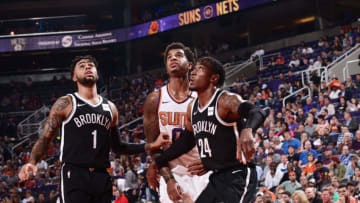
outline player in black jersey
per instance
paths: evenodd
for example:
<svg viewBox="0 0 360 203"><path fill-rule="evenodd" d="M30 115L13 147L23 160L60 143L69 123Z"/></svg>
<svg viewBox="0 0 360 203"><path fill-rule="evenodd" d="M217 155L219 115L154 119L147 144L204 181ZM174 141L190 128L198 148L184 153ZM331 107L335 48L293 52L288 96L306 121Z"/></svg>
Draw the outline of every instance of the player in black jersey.
<svg viewBox="0 0 360 203"><path fill-rule="evenodd" d="M255 150L253 132L262 124L266 117L265 112L247 101L242 100L240 96L220 89L224 82L225 76L225 72L221 63L215 59L210 57L200 58L195 67L191 73L190 84L190 88L197 91L199 97L193 103L189 105L187 114L188 124L184 133L178 141L177 141L150 165L147 176L150 184L155 184L156 180L155 176L158 166L161 166L179 155L188 151L195 145L197 145L200 157L205 167L209 170L215 171L210 177L209 184L195 202L204 203L223 202L227 203L244 202L250 202L253 198L256 192L257 178L255 165L251 160L255 154ZM196 173L196 168L191 170Z"/></svg>
<svg viewBox="0 0 360 203"><path fill-rule="evenodd" d="M35 175L37 171L36 165L43 157L46 153L50 144L61 127L61 148L60 161L62 162L61 173L61 201L64 203L85 203L89 202L100 203L110 203L112 199L112 183L111 178L105 169L110 167L109 156L110 146L116 154L132 154L159 149L162 144L167 144L168 142L165 137L161 136L151 144L133 144L123 143L120 141L117 127L118 121L118 113L114 104L106 99L97 94L97 90L96 83L98 79L97 64L96 59L90 56L81 56L74 59L70 67L73 81L77 84L78 92L59 98L52 107L47 121L40 137L34 146L31 153L29 162L22 167L19 176L21 181L28 179L30 171Z"/></svg>

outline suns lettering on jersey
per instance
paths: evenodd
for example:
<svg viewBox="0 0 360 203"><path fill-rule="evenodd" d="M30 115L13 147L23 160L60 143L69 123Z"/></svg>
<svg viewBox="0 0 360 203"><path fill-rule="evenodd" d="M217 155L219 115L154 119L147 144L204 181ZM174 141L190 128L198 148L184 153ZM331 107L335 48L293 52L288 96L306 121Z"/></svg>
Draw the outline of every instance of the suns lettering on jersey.
<svg viewBox="0 0 360 203"><path fill-rule="evenodd" d="M159 115L160 121L163 126L170 125L181 126L185 126L187 121L186 118L186 113L184 112L159 112Z"/></svg>

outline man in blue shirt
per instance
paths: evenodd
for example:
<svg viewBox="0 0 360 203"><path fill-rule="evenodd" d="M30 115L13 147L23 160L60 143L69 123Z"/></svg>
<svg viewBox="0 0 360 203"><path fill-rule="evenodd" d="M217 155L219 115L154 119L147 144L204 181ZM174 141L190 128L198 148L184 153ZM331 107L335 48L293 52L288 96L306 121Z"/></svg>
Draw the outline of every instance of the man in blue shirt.
<svg viewBox="0 0 360 203"><path fill-rule="evenodd" d="M311 152L314 156L315 162L317 161L318 157L317 151L313 149L312 150L312 146L310 140L307 140L305 143L304 149L305 148L303 152L300 153L299 162L299 167L303 166L308 163L307 157L309 152Z"/></svg>
<svg viewBox="0 0 360 203"><path fill-rule="evenodd" d="M304 109L304 113L307 114L310 110L311 108L315 106L316 105L312 103L312 98L310 97L309 96L306 100L306 104L303 109Z"/></svg>
<svg viewBox="0 0 360 203"><path fill-rule="evenodd" d="M288 148L291 144L293 146L295 151L301 146L301 144L299 140L295 138L292 137L289 131L285 131L284 134L285 141L283 142L282 149L283 149L285 154L288 155Z"/></svg>
<svg viewBox="0 0 360 203"><path fill-rule="evenodd" d="M346 145L344 145L342 149L342 152L339 158L340 158L341 162L341 164L345 165L346 167L350 161L350 158L351 154L349 152L349 147Z"/></svg>

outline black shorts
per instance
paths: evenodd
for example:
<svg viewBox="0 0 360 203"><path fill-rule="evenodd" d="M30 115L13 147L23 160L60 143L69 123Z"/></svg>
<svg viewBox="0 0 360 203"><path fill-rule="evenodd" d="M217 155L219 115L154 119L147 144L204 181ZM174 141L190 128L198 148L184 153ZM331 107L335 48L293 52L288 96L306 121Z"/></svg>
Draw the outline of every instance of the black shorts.
<svg viewBox="0 0 360 203"><path fill-rule="evenodd" d="M209 178L209 182L207 186L195 202L198 203L247 203L254 199L256 193L257 183L257 174L255 166L247 166L241 165L213 173Z"/></svg>
<svg viewBox="0 0 360 203"><path fill-rule="evenodd" d="M60 198L62 203L111 203L112 197L112 183L111 176L107 172L105 168L101 169L92 169L80 167L70 164L66 163L62 165L61 170Z"/></svg>

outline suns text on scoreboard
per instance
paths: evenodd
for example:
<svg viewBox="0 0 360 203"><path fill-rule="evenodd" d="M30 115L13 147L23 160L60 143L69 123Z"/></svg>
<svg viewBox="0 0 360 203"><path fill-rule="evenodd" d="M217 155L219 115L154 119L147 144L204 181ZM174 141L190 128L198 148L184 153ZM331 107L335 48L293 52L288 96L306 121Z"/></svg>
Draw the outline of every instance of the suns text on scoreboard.
<svg viewBox="0 0 360 203"><path fill-rule="evenodd" d="M210 9L204 9L202 14L200 7L198 8L178 14L178 21L179 19L178 25L181 26L190 24L198 22L202 20L214 17L224 15L231 13L236 12L240 10L240 7L238 1L240 0L225 0L212 5ZM214 8L216 11L216 15L214 16L213 13L209 13L209 12L213 12Z"/></svg>

